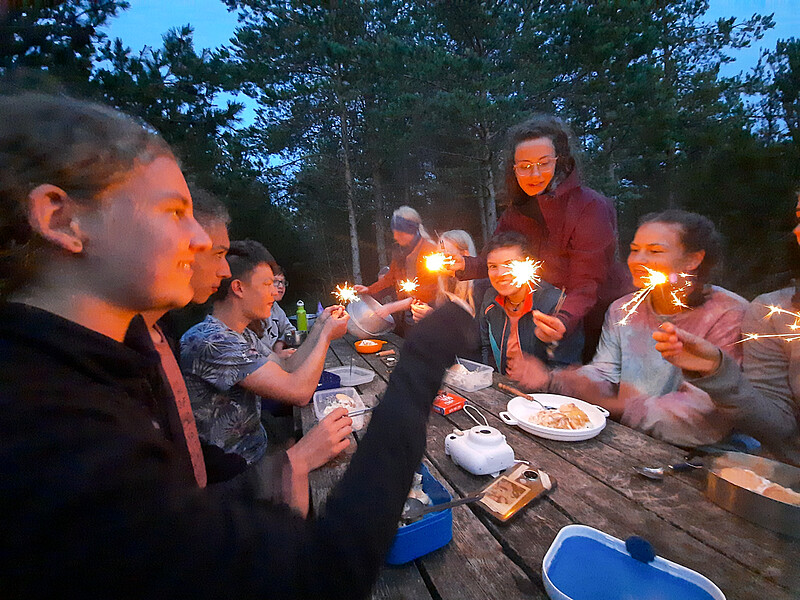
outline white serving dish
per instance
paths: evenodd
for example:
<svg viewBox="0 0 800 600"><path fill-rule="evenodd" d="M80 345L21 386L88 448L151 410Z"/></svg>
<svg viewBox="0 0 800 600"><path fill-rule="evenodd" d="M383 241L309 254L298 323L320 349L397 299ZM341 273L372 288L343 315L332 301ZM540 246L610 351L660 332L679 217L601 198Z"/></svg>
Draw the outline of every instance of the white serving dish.
<svg viewBox="0 0 800 600"><path fill-rule="evenodd" d="M458 374L452 373L449 369L445 372L444 383L461 390L468 392L472 392L492 386L492 375L493 371L492 367L466 359L458 358L456 365L460 363L470 373Z"/></svg>
<svg viewBox="0 0 800 600"><path fill-rule="evenodd" d="M585 412L590 422L586 428L575 430L566 430L538 425L530 422L528 418L543 409L537 404L521 396L514 397L507 405L507 411L500 412L500 417L506 424L518 426L525 431L542 438L560 441L583 441L597 436L604 428L609 414L606 409L571 397L553 394L531 394L531 396L548 406L558 407L566 403L572 403Z"/></svg>
<svg viewBox="0 0 800 600"><path fill-rule="evenodd" d="M371 382L375 376L375 372L369 369L353 366L351 371L351 367L348 365L332 368L325 369L329 372L338 375L340 379L342 387L351 387L365 384Z"/></svg>
<svg viewBox="0 0 800 600"><path fill-rule="evenodd" d="M638 561L630 556L623 541L599 530L583 525L572 524L561 529L544 557L542 565L543 584L548 595L552 600L621 600L655 598L662 600L684 600L701 598L705 600L727 600L721 590L709 579L693 570L658 556L648 563Z"/></svg>
<svg viewBox="0 0 800 600"><path fill-rule="evenodd" d="M349 396L354 400L355 406L351 410L360 410L366 408L364 403L357 391L351 387L340 387L319 391L314 393L313 398L314 411L318 421L320 421L326 416L324 413L325 409L336 400L336 395L340 393ZM352 425L353 430L360 430L364 424L364 414L352 417L353 422Z"/></svg>

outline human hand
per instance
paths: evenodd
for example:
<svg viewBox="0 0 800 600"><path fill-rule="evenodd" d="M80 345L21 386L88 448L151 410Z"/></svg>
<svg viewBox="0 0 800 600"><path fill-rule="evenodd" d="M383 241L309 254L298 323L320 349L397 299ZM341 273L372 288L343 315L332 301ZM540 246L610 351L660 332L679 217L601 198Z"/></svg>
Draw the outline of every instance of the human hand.
<svg viewBox="0 0 800 600"><path fill-rule="evenodd" d="M537 310L533 310L532 315L536 326L535 331L536 337L545 343L551 343L556 342L562 339L566 331L566 327L560 319L552 315L548 315Z"/></svg>
<svg viewBox="0 0 800 600"><path fill-rule="evenodd" d="M550 373L545 364L535 357L531 355L523 354L521 357L509 356L506 367L506 375L511 379L518 382L526 391L534 391L546 389L549 383L550 377Z"/></svg>
<svg viewBox="0 0 800 600"><path fill-rule="evenodd" d="M326 335L329 342L341 338L347 331L347 325L350 318L344 307L340 305L329 307L330 311L324 321L323 332Z"/></svg>
<svg viewBox="0 0 800 600"><path fill-rule="evenodd" d="M350 443L348 437L352 430L352 419L347 416L347 410L341 407L336 409L324 418L287 451L293 468L301 472L307 473L323 465L346 449Z"/></svg>
<svg viewBox="0 0 800 600"><path fill-rule="evenodd" d="M418 322L434 311L433 307L422 301L415 299L411 305L411 311L414 322L416 323Z"/></svg>
<svg viewBox="0 0 800 600"><path fill-rule="evenodd" d="M722 351L715 345L701 337L689 333L676 327L671 322L665 322L651 335L656 342L655 349L661 353L664 359L685 371L693 372L701 376L709 375L714 372L720 367L722 360Z"/></svg>
<svg viewBox="0 0 800 600"><path fill-rule="evenodd" d="M461 271L465 268L465 261L463 256L459 254L454 254L444 253L452 261L446 261L444 265L447 273L454 276L456 272Z"/></svg>
<svg viewBox="0 0 800 600"><path fill-rule="evenodd" d="M368 287L363 285L357 284L353 286L353 287L356 293L360 294L364 294L368 292Z"/></svg>
<svg viewBox="0 0 800 600"><path fill-rule="evenodd" d="M280 359L284 360L286 359L296 352L296 348L284 348L273 351Z"/></svg>

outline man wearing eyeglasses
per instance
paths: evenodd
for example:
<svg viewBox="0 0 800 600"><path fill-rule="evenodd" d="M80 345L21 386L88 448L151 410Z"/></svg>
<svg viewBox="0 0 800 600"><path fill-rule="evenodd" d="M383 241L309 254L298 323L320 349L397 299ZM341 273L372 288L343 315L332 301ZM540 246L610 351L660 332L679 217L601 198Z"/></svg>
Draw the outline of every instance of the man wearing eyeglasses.
<svg viewBox="0 0 800 600"><path fill-rule="evenodd" d="M274 296L275 300L270 317L265 324L264 339L265 344L281 357L285 357L292 354L296 350L288 347L283 338L286 334L292 332L296 329L291 323L283 309L279 306L278 302L282 300L285 294L288 284L285 273L281 267L277 266L274 275L273 283L275 290Z"/></svg>

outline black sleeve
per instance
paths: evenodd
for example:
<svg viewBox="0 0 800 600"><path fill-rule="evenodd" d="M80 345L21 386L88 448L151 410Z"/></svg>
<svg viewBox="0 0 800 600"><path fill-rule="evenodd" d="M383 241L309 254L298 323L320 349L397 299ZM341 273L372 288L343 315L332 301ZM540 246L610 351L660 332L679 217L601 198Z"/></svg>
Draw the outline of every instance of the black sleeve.
<svg viewBox="0 0 800 600"><path fill-rule="evenodd" d="M453 362L456 349L472 342L474 332L469 314L452 304L437 310L414 329L406 341L384 397L341 482L333 490L322 517L306 520L286 506L239 502L216 502L204 491L191 487L184 465L153 427L109 419L109 412L60 408L57 402L38 409L21 405L13 412L0 413L0 504L5 526L0 529L0 573L4 598L33 598L69 595L82 598L151 597L314 599L367 597L392 539L413 475L424 451L426 422L445 368ZM96 406L116 399L97 397Z"/></svg>
<svg viewBox="0 0 800 600"><path fill-rule="evenodd" d="M463 270L456 273L456 277L460 280L465 280L482 279L488 277L488 269L485 257L481 256L474 257L470 256L465 256L464 259L465 263L465 267Z"/></svg>

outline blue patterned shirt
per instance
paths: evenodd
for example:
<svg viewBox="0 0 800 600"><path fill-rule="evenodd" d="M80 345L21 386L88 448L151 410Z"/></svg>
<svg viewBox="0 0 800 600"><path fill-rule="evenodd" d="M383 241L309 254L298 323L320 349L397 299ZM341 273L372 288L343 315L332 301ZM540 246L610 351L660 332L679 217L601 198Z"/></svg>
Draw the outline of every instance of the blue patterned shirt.
<svg viewBox="0 0 800 600"><path fill-rule="evenodd" d="M241 456L250 464L256 462L265 454L267 446L267 435L260 421L261 413L260 397L239 385L242 380L265 364L268 359L260 353L254 340L255 335L248 336L235 332L210 314L205 320L188 330L180 340L180 366L185 378L200 439Z"/></svg>

